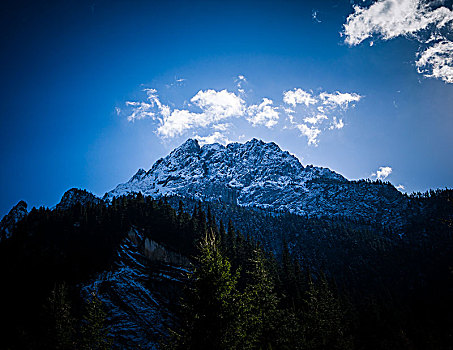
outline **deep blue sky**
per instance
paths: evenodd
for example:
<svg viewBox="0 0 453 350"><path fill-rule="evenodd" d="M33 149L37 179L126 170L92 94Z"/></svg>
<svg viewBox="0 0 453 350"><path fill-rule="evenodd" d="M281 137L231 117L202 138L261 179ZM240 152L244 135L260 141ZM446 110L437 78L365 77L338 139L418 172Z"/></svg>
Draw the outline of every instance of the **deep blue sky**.
<svg viewBox="0 0 453 350"><path fill-rule="evenodd" d="M343 129L322 132L317 147L307 144L307 138L294 129L255 127L239 123L230 135L233 140L245 140L255 137L275 142L299 157L303 163L329 167L352 179L368 177L382 166L391 166L394 172L386 179L397 185L402 183L409 192L453 185L453 85L418 74L413 62L419 43L402 37L349 47L339 35L347 18L353 11L350 1L207 1L68 1L2 2L0 16L0 77L0 156L2 167L0 178L0 215L4 214L22 198L32 206L54 206L67 188L81 187L100 195L127 180L141 167L148 169L152 163L191 136L209 131L195 129L172 138L163 139L156 134L156 121L146 120L127 121L127 114L114 112L117 107L124 111L126 101L146 101L143 87L156 88L162 100L174 108L180 108L199 91L209 89L235 91L237 75L243 75L247 78L248 103L259 103L264 96L281 105L283 92L297 87L314 92L353 92L363 96L355 107L340 113L346 123ZM186 79L180 85L175 81L181 78Z"/></svg>

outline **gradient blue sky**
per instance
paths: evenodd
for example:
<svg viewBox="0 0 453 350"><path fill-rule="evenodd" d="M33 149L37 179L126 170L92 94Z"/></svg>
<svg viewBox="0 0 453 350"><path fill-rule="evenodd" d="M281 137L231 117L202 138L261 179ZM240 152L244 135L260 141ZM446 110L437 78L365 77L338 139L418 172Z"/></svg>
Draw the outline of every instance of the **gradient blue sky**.
<svg viewBox="0 0 453 350"><path fill-rule="evenodd" d="M243 141L255 137L274 142L299 157L302 163L328 167L351 179L366 178L385 165L394 170L386 179L410 192L453 185L453 85L440 77L428 78L417 72L416 55L423 43L419 37L398 35L385 41L380 34L353 46L346 44L343 25L354 11L352 1L124 1L18 1L2 2L0 16L1 63L0 110L0 216L23 198L31 206L54 206L68 188L75 187L85 188L99 195L126 181L140 168L149 169L154 162L193 135L207 136L213 133L213 126L193 128L173 137L162 137L156 131L161 122L150 118L128 122L131 110L126 101L146 102L145 88L156 88L160 101L173 109L197 110L189 100L200 91L223 90L242 98L246 107L258 104L265 98L271 99L279 114L278 124L269 128L263 125L254 126L243 117L229 119L228 140ZM331 121L327 121L317 138L317 145L310 145L284 112L283 92L299 88L318 96L322 92L356 93L361 96L355 107L333 110L330 115L344 121L344 128L329 130ZM296 117L300 121L314 111L297 105ZM237 78L240 74L246 78L243 97L238 91ZM360 2L361 7L372 6L373 2ZM442 5L451 10L451 3L445 1Z"/></svg>

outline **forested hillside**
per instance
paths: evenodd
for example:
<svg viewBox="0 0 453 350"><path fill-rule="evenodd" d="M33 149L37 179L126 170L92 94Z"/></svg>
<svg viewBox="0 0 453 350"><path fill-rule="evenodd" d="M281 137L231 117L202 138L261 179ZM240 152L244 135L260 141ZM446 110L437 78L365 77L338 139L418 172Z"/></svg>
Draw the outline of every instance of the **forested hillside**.
<svg viewBox="0 0 453 350"><path fill-rule="evenodd" d="M216 348L229 349L450 349L453 323L450 316L453 308L451 268L453 264L453 198L451 189L412 196L424 210L401 231L364 222L341 219L312 219L286 213L279 214L216 203L181 201L174 197L157 201L139 194L116 198L108 205L103 202L76 204L68 208L34 209L18 223L10 238L0 243L2 291L1 304L4 334L1 348L90 348L89 343L98 344L95 348L153 347L187 349ZM105 277L105 273L115 274L119 267L129 264L122 255L132 254L132 245L136 255L135 264L140 265L144 288L155 300L152 313L165 316L146 324L146 333L137 321L132 328L120 320L127 316L129 323L140 318L140 310L116 301L123 299L125 291ZM136 336L127 338L128 332L135 332Z"/></svg>

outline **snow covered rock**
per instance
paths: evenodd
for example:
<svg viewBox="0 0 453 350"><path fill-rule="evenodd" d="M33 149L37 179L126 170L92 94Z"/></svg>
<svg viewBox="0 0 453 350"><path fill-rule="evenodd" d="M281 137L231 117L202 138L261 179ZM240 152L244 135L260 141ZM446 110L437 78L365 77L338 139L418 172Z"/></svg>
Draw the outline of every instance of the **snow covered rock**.
<svg viewBox="0 0 453 350"><path fill-rule="evenodd" d="M301 215L324 217L346 217L378 221L384 224L397 223L404 217L403 213L407 208L408 199L390 184L378 182L349 181L339 174L327 168L308 166L304 167L294 155L280 149L274 142L267 143L256 139L243 143L232 143L225 146L216 143L199 146L197 140L189 139L183 144L174 150L166 157L158 160L149 171L140 170L127 182L119 185L113 190L107 193L104 198L110 200L116 196L137 192L157 198L168 195L174 195L208 201L220 201L251 207L257 207L274 211L286 211Z"/></svg>

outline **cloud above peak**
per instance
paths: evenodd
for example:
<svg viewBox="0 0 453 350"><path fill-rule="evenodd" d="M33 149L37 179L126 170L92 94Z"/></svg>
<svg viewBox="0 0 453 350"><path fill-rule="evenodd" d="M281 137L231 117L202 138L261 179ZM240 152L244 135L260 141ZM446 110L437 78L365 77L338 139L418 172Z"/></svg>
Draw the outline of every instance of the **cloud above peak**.
<svg viewBox="0 0 453 350"><path fill-rule="evenodd" d="M295 88L295 89L287 91L284 92L283 96L283 100L285 103L290 105L294 107L299 104L303 104L308 107L309 105L316 104L317 100L313 97L311 93L303 90L299 88Z"/></svg>
<svg viewBox="0 0 453 350"><path fill-rule="evenodd" d="M282 108L288 117L291 126L299 131L301 135L307 138L307 143L314 146L318 145L318 137L326 130L336 130L344 128L343 118L339 117L363 98L363 96L357 93L343 92L338 91L332 92L322 91L316 95L311 91L307 91L300 88L297 88L283 92L283 102L291 107L286 107Z"/></svg>
<svg viewBox="0 0 453 350"><path fill-rule="evenodd" d="M377 171L377 172L372 174L371 177L374 177L379 180L384 180L392 173L393 169L389 166L381 166Z"/></svg>
<svg viewBox="0 0 453 350"><path fill-rule="evenodd" d="M249 106L247 110L247 115L248 115L247 119L253 126L262 125L266 126L267 128L271 128L278 123L279 115L278 108L273 106L273 101L267 98L263 98L262 102L259 104Z"/></svg>
<svg viewBox="0 0 453 350"><path fill-rule="evenodd" d="M148 102L126 102L126 105L134 107L131 114L127 117L129 121L150 117L157 118L160 124L156 131L158 135L164 138L171 138L182 135L186 131L192 129L205 128L213 125L217 125L222 121L235 117L239 117L243 115L245 111L244 101L240 97L233 93L226 90L217 91L210 89L205 91L201 90L194 96L189 101L199 110L193 111L186 109L175 109L171 110L169 106L162 103L155 89L144 89L147 95ZM150 112L152 108L157 108L158 118L154 112Z"/></svg>
<svg viewBox="0 0 453 350"><path fill-rule="evenodd" d="M217 131L212 134L207 136L202 137L204 136L195 135L194 138L198 140L201 146L205 144L219 143L225 145L232 142L232 141L228 139L228 137L220 132Z"/></svg>
<svg viewBox="0 0 453 350"><path fill-rule="evenodd" d="M245 109L244 102L240 97L233 93L229 92L225 89L220 91L210 89L205 91L200 90L190 101L201 109L206 119L205 123L215 122L235 116L243 116Z"/></svg>
<svg viewBox="0 0 453 350"><path fill-rule="evenodd" d="M326 105L331 108L339 107L343 109L347 109L351 103L358 102L363 97L355 93L340 93L338 90L334 93L330 93L322 92L319 96L322 101L324 105Z"/></svg>
<svg viewBox="0 0 453 350"><path fill-rule="evenodd" d="M120 115L125 115L128 121L132 122L144 119L150 119L155 122L153 130L157 136L164 140L172 139L180 136L197 138L202 143L208 143L217 142L225 144L232 140L235 133L244 128L266 128L262 130L282 132L293 129L297 130L302 138L306 138L308 146L318 146L319 136L325 131L337 130L344 127L343 119L345 111L353 106L363 97L356 93L327 92L322 91L315 95L311 90L296 88L282 92L280 102L275 103L273 99L266 97L261 98L258 102L251 102L252 98L244 93L229 91L225 89L218 90L212 89L200 90L189 99L179 106L172 103L164 103L162 98L154 88L146 88L142 90L147 97L141 101L126 101L125 106L117 109ZM244 75L234 79L235 87L247 81Z"/></svg>
<svg viewBox="0 0 453 350"><path fill-rule="evenodd" d="M351 46L355 46L372 37L384 40L388 40L402 36L410 38L419 42L421 46L418 52L416 64L418 72L427 77L437 78L449 83L453 83L453 10L439 5L443 2L430 2L423 0L378 0L366 9L355 4L353 13L348 16L345 24L343 34L345 38L345 43ZM369 46L373 46L373 40Z"/></svg>

